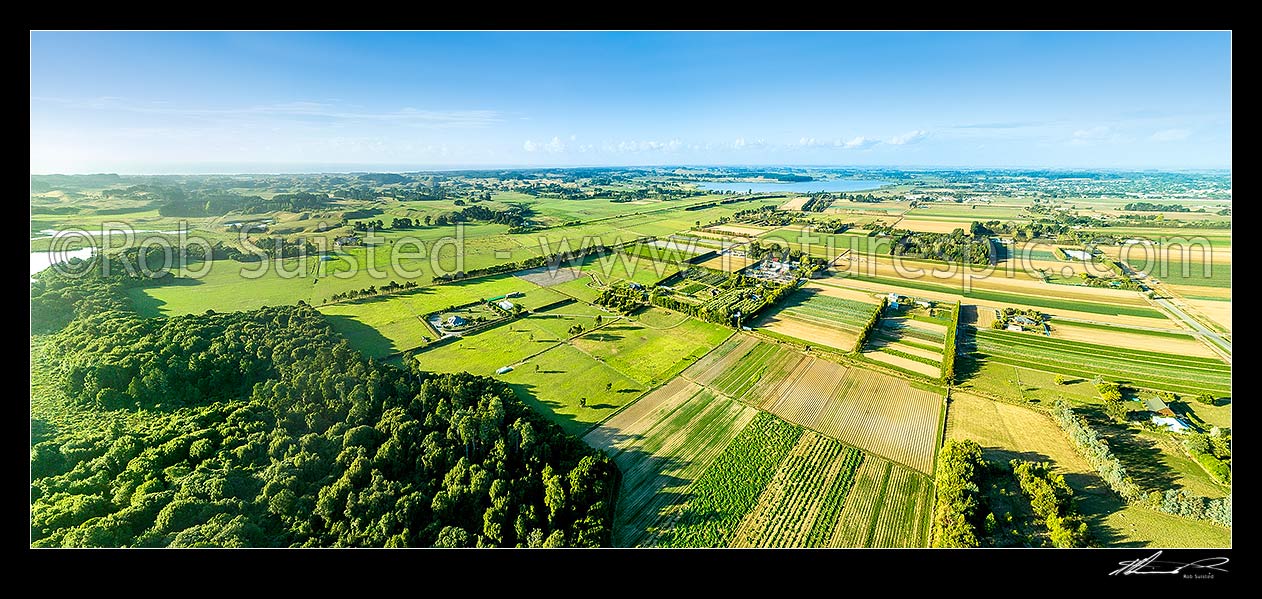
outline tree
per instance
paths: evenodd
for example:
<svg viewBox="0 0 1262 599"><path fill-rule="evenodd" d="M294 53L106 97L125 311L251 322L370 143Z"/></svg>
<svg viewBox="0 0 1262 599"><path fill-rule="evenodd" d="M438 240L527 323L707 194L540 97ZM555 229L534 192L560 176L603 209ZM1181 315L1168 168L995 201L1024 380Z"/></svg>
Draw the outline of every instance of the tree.
<svg viewBox="0 0 1262 599"><path fill-rule="evenodd" d="M606 386L606 390L609 391L613 390L612 389L612 382L607 382Z"/></svg>
<svg viewBox="0 0 1262 599"><path fill-rule="evenodd" d="M597 314L595 318L595 324L599 327L602 323L602 316L598 314Z"/></svg>

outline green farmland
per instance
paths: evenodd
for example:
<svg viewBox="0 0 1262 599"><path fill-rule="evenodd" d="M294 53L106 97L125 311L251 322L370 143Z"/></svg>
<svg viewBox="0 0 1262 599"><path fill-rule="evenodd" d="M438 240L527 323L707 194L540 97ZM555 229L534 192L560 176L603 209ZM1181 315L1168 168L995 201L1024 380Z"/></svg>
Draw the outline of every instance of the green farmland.
<svg viewBox="0 0 1262 599"><path fill-rule="evenodd" d="M1028 334L1003 331L976 330L978 354L984 359L1022 367L1089 379L1099 376L1111 381L1124 382L1138 387L1184 393L1209 393L1224 397L1231 394L1231 366L1216 359L1182 356L1047 338Z"/></svg>

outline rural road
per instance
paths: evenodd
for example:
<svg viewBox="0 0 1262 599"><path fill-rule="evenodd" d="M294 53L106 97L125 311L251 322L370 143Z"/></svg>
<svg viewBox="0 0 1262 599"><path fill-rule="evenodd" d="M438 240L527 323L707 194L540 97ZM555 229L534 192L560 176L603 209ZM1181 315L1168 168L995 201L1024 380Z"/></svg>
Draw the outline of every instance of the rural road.
<svg viewBox="0 0 1262 599"><path fill-rule="evenodd" d="M1125 268L1130 271L1132 280L1156 292L1157 296L1148 300L1163 309L1197 333L1198 337L1206 342L1208 346L1226 360L1230 365L1232 356L1231 342L1225 339L1218 333L1205 326L1197 319L1190 315L1167 297L1178 297L1169 289L1165 288L1164 282L1158 281L1128 264L1124 263Z"/></svg>
<svg viewBox="0 0 1262 599"><path fill-rule="evenodd" d="M1193 318L1173 303L1163 297L1159 297L1152 300L1177 318L1197 331L1202 339L1208 341L1211 348L1220 354L1230 363L1231 359L1231 343L1225 340L1217 333L1209 329Z"/></svg>

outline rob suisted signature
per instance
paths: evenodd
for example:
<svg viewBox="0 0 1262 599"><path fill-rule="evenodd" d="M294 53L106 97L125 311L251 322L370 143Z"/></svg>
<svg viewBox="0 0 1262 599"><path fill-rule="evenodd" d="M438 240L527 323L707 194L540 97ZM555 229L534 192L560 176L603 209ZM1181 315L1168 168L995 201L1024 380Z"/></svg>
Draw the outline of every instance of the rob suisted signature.
<svg viewBox="0 0 1262 599"><path fill-rule="evenodd" d="M1211 557L1187 563L1183 563L1158 559L1163 553L1159 551L1147 558L1118 562L1122 567L1110 573L1110 575L1157 574L1180 574L1187 570L1204 570L1222 572L1228 572L1221 567L1230 561L1227 557Z"/></svg>

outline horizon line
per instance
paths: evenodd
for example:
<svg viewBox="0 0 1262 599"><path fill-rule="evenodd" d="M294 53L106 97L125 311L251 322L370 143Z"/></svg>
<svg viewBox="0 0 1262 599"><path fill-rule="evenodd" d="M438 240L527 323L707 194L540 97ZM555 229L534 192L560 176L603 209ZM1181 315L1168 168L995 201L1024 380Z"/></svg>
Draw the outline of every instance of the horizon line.
<svg viewBox="0 0 1262 599"><path fill-rule="evenodd" d="M248 171L232 170L198 172L186 171L143 171L99 170L31 172L29 176L80 176L103 175L132 176L207 176L248 175L302 175L380 173L404 174L408 173L451 172L486 170L563 170L588 169L740 168L825 169L924 171L941 170L1028 170L1114 172L1142 172L1146 171L1167 172L1214 171L1231 172L1231 166L1068 166L1026 165L881 165L744 163L740 164L674 163L635 165L576 164L568 165L487 163L483 164L411 165L394 165L383 163L319 163L259 162L258 166L291 167L303 170ZM187 167L235 164L225 162L186 163Z"/></svg>

